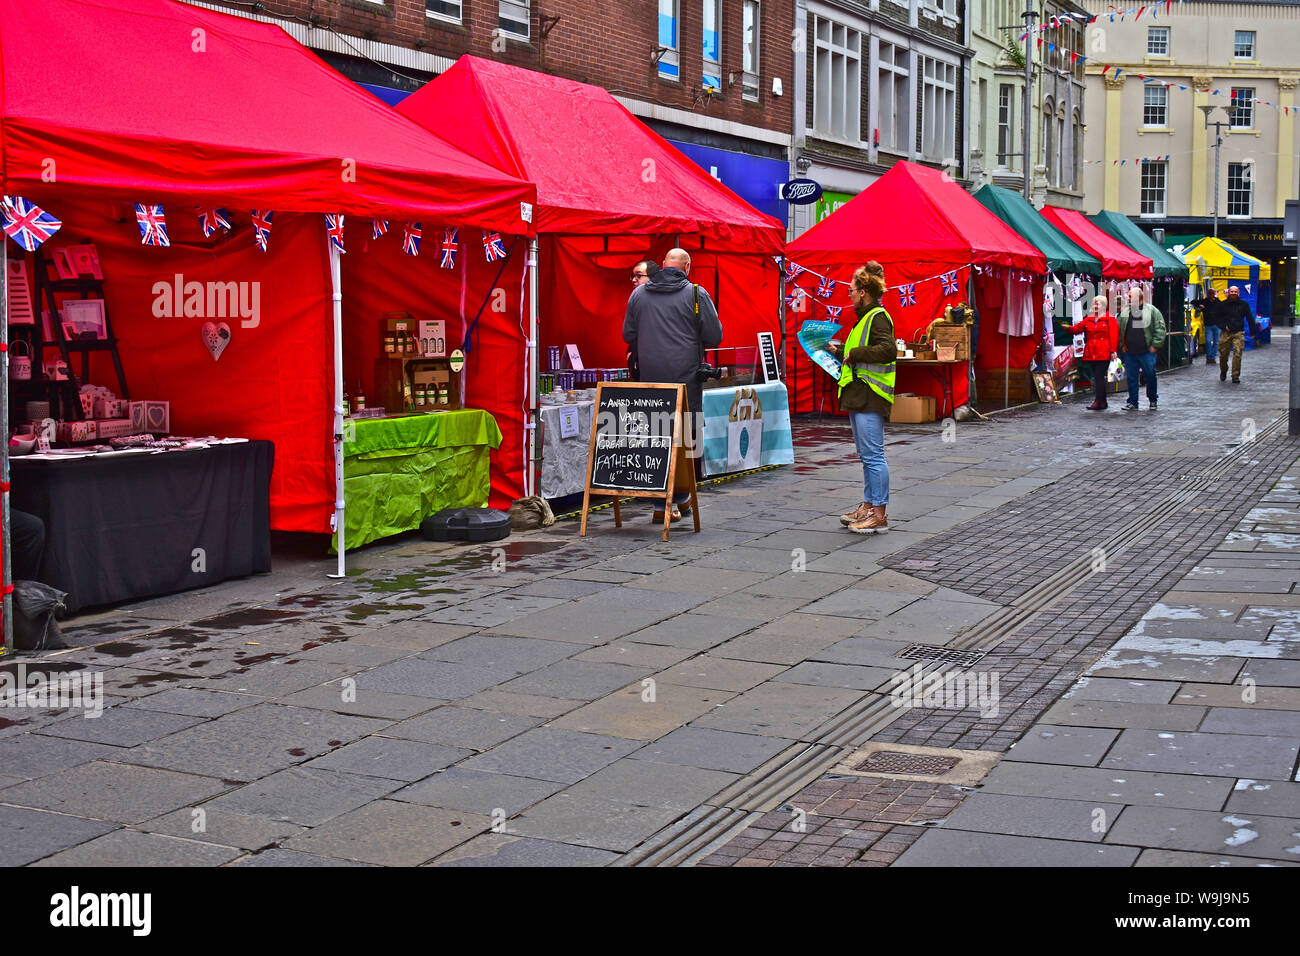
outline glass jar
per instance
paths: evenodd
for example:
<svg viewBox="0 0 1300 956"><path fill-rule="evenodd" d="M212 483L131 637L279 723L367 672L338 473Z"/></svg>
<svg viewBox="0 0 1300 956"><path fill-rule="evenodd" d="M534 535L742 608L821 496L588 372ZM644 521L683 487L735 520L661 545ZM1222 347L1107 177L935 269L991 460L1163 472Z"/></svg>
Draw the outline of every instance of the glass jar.
<svg viewBox="0 0 1300 956"><path fill-rule="evenodd" d="M396 350L396 345L395 336L391 333L386 333L384 337L384 350L385 354L390 355L394 354Z"/></svg>

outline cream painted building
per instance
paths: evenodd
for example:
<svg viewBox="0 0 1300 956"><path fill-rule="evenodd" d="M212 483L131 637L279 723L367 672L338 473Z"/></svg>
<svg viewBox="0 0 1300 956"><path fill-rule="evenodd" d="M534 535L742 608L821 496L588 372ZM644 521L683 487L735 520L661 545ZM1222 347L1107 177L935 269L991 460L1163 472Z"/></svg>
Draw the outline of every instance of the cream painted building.
<svg viewBox="0 0 1300 956"><path fill-rule="evenodd" d="M1273 315L1279 319L1290 312L1285 303L1295 282L1295 260L1281 242L1285 200L1297 198L1300 140L1294 109L1300 74L1300 2L1183 2L1137 21L1109 23L1109 3L1086 0L1085 7L1102 17L1087 28L1087 122L1084 211L1092 214L1104 208L1127 214L1149 231L1163 228L1167 243L1177 236L1214 232L1215 128L1208 128L1200 105L1216 106L1208 121L1223 123L1219 153L1218 235L1241 249L1274 264ZM1124 70L1117 78L1113 69L1103 78L1101 69L1107 65Z"/></svg>
<svg viewBox="0 0 1300 956"><path fill-rule="evenodd" d="M970 167L974 188L990 182L1019 192L1023 191L1022 138L1024 107L1023 25L1025 0L971 0L970 44L973 50L970 93ZM1072 61L1069 52L1083 54L1084 26L1073 23L1052 32L1050 44L1033 44L1034 80L1031 96L1031 198L1037 206L1048 204L1079 209L1083 199L1084 64ZM1085 8L1067 0L1033 4L1040 18L1083 13ZM1015 54L1008 49L1008 43L1017 45Z"/></svg>

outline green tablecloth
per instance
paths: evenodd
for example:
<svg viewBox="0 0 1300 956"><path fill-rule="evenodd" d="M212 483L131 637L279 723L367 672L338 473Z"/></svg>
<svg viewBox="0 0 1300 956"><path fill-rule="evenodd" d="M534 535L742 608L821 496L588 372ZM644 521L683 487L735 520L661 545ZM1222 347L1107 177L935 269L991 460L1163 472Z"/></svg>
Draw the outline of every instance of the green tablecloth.
<svg viewBox="0 0 1300 956"><path fill-rule="evenodd" d="M344 473L346 545L350 549L387 536L418 528L424 518L442 508L488 506L490 449L499 448L503 435L492 417L482 410L471 409L397 418L355 420L344 444Z"/></svg>

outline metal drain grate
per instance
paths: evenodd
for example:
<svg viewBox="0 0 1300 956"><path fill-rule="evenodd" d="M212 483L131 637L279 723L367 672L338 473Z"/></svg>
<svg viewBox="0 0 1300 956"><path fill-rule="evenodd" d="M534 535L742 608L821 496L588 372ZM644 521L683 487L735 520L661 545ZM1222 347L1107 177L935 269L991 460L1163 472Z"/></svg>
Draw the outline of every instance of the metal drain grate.
<svg viewBox="0 0 1300 956"><path fill-rule="evenodd" d="M955 758L890 751L875 751L853 769L861 772L935 776L940 776L948 772L960 761Z"/></svg>
<svg viewBox="0 0 1300 956"><path fill-rule="evenodd" d="M975 664L985 656L987 652L981 651L966 651L928 645L919 644L911 646L896 656L904 659L927 660L955 664L962 666L969 666Z"/></svg>

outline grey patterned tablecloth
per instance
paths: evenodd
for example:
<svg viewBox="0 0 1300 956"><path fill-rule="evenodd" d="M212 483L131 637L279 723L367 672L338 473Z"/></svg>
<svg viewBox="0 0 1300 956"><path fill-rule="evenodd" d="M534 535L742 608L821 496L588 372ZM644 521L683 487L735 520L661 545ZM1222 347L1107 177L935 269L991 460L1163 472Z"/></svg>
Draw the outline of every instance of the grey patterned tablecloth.
<svg viewBox="0 0 1300 956"><path fill-rule="evenodd" d="M538 409L542 430L541 496L550 499L583 492L585 486L586 470L594 403L589 401L566 405L544 405ZM578 412L579 431L576 437L561 438L560 412L561 408L576 408Z"/></svg>

